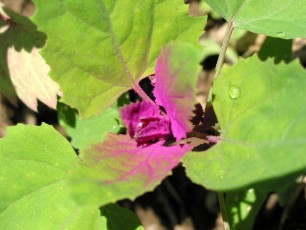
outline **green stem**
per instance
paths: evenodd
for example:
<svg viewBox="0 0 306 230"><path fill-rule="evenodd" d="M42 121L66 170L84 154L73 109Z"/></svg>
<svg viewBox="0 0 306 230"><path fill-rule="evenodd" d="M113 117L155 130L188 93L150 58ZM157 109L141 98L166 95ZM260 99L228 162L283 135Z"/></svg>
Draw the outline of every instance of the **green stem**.
<svg viewBox="0 0 306 230"><path fill-rule="evenodd" d="M224 194L222 192L218 192L218 198L221 211L223 221L224 229L225 230L230 230L230 227L227 216L226 207L224 198Z"/></svg>
<svg viewBox="0 0 306 230"><path fill-rule="evenodd" d="M214 79L219 76L220 73L223 65L226 53L230 40L232 33L234 29L233 25L233 21L232 21L228 23L228 25L225 34L222 44L221 49L217 62L215 70ZM223 221L224 227L225 230L230 230L230 227L227 216L226 207L224 198L224 194L222 192L218 192L218 198L221 212Z"/></svg>
<svg viewBox="0 0 306 230"><path fill-rule="evenodd" d="M221 49L217 62L215 70L214 79L220 74L221 69L224 62L225 57L226 53L230 40L232 33L234 29L232 20L231 22L229 22L226 30L224 38L222 44Z"/></svg>

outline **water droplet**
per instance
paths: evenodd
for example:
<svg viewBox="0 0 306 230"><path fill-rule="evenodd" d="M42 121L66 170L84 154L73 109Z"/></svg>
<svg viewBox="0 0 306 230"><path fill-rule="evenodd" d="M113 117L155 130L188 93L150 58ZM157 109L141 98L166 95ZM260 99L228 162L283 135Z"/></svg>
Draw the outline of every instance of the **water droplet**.
<svg viewBox="0 0 306 230"><path fill-rule="evenodd" d="M285 37L285 33L283 32L277 32L275 36L275 37L280 38L284 38Z"/></svg>
<svg viewBox="0 0 306 230"><path fill-rule="evenodd" d="M141 122L137 124L137 128L140 129L143 127L143 123Z"/></svg>
<svg viewBox="0 0 306 230"><path fill-rule="evenodd" d="M231 99L237 99L240 95L240 88L237 86L232 85L231 87L230 85L229 91L229 95Z"/></svg>

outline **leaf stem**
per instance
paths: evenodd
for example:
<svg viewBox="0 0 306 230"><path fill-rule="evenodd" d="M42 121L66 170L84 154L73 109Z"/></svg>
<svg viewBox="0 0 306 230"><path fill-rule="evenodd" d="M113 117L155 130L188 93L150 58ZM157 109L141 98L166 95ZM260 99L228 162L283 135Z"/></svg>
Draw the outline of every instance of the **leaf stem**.
<svg viewBox="0 0 306 230"><path fill-rule="evenodd" d="M215 70L214 79L220 74L221 69L224 62L225 57L226 53L230 40L233 30L234 30L233 21L232 21L230 22L229 22L227 27L226 30L224 38L221 46L221 50L218 58Z"/></svg>
<svg viewBox="0 0 306 230"><path fill-rule="evenodd" d="M226 53L230 40L232 33L234 29L233 25L233 21L232 21L228 23L223 41L221 46L221 50L218 58L215 70L214 79L219 76L222 66L223 65ZM221 212L223 221L224 227L225 230L230 230L230 226L228 220L226 211L226 207L225 203L224 196L223 192L218 192L218 198Z"/></svg>
<svg viewBox="0 0 306 230"><path fill-rule="evenodd" d="M224 229L225 230L230 230L230 227L227 216L226 207L225 203L224 196L223 192L218 192L218 198L221 211L223 221Z"/></svg>
<svg viewBox="0 0 306 230"><path fill-rule="evenodd" d="M145 101L148 101L152 103L152 104L156 104L155 103L143 90L139 85L139 84L134 82L134 86L133 88L138 95Z"/></svg>

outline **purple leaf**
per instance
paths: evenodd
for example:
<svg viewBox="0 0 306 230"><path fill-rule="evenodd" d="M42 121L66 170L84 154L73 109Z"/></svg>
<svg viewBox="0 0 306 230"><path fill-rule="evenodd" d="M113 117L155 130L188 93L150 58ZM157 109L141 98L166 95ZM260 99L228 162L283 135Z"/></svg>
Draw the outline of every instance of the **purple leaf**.
<svg viewBox="0 0 306 230"><path fill-rule="evenodd" d="M168 175L171 170L177 165L186 152L190 150L191 146L187 145L181 146L179 145L168 147L163 146L163 141L158 142L144 147L139 147L136 141L132 139L127 135L108 134L108 138L100 144L93 146L86 151L87 159L89 158L93 165L89 164L88 166L95 169L94 165L100 165L96 169L102 174L107 174L112 176L107 179L102 181L102 184L110 184L127 180L131 183L138 181L142 181L143 186L147 187L154 184L155 185ZM88 162L85 158L84 163ZM102 165L101 162L105 162Z"/></svg>
<svg viewBox="0 0 306 230"><path fill-rule="evenodd" d="M155 86L153 93L156 99L157 104L164 107L171 121L171 129L173 134L177 141L178 141L186 137L186 133L191 130L191 122L189 121L192 117L195 100L195 92L194 88L200 71L199 60L199 55L198 51L193 49L193 47L186 44L182 44L179 46L172 43L162 50L157 62L154 84Z"/></svg>
<svg viewBox="0 0 306 230"><path fill-rule="evenodd" d="M124 122L127 126L130 137L135 139L139 145L149 143L153 141L164 139L170 135L170 121L167 115L162 113L159 108L160 107L149 102L143 101L145 102L139 102L128 105L121 109L121 115Z"/></svg>

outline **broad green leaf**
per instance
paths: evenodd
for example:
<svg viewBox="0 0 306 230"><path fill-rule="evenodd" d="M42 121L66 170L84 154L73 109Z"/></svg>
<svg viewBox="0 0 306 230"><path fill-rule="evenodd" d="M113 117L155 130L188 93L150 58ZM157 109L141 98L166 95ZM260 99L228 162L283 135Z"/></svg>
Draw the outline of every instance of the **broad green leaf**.
<svg viewBox="0 0 306 230"><path fill-rule="evenodd" d="M9 48L16 50L20 52L26 52L30 53L33 47L40 48L44 45L46 37L43 33L38 32L36 26L28 19L12 11L5 7L0 4L0 15L1 13L0 22L0 86L0 93L7 97L10 101L15 102L16 100L16 95L14 87L10 77L8 66L7 53Z"/></svg>
<svg viewBox="0 0 306 230"><path fill-rule="evenodd" d="M213 104L221 129L221 136L218 144L204 152L191 152L185 155L184 163L188 174L194 181L214 190L230 190L246 186L250 184L267 182L268 185L278 178L283 178L282 183L285 184L292 180L292 177L304 172L306 167L306 157L305 153L306 145L306 132L303 125L306 121L305 108L306 98L304 97L306 81L306 72L296 60L287 65L283 63L275 65L271 59L261 62L256 55L246 60L241 60L233 67L226 67L214 84L213 93L215 97Z"/></svg>
<svg viewBox="0 0 306 230"><path fill-rule="evenodd" d="M261 0L263 1L255 0L205 0L212 8L214 10L229 22L233 22L235 27L247 30L256 33L266 34L267 36L289 39L287 38L306 37L306 17L305 13L306 9L306 1L304 0L295 1L289 0Z"/></svg>
<svg viewBox="0 0 306 230"><path fill-rule="evenodd" d="M66 179L68 172L78 159L75 153L68 142L50 126L44 124L40 127L20 125L8 129L7 136L0 140L0 229L41 229L45 230L50 229L98 229L99 221L99 209L90 207L82 208L76 205L70 196L69 189L66 183Z"/></svg>
<svg viewBox="0 0 306 230"><path fill-rule="evenodd" d="M142 77L153 73L157 57L161 48L173 39L198 44L198 37L202 34L206 18L193 18L188 16L188 6L175 0L146 0L142 1L134 0L119 1L113 0L90 0L85 3L81 0L54 0L47 3L43 0L34 0L37 10L36 14L33 19L40 29L48 34L48 44L42 53L51 67L51 76L59 83L64 94L62 101L71 106L78 109L81 117L88 117L96 114L113 104L119 95L133 86L133 81L137 81Z"/></svg>
<svg viewBox="0 0 306 230"><path fill-rule="evenodd" d="M120 130L118 109L111 107L105 110L101 113L93 117L85 119L80 119L78 115L76 110L72 109L65 104L59 103L58 106L58 111L60 123L65 129L67 133L71 138L71 144L76 148L81 149L85 149L92 144L99 142L105 139L107 132L111 132L116 133Z"/></svg>
<svg viewBox="0 0 306 230"><path fill-rule="evenodd" d="M266 198L266 194L261 194L255 189L249 189L247 190L239 191L226 193L225 204L226 202L227 213L229 220L230 225L232 229L239 230L252 229L255 219L263 203Z"/></svg>
<svg viewBox="0 0 306 230"><path fill-rule="evenodd" d="M260 50L258 54L258 57L262 60L266 60L269 58L274 58L275 65L276 64L280 62L283 61L286 63L290 62L292 59L292 40L286 40L277 38L267 37Z"/></svg>
<svg viewBox="0 0 306 230"><path fill-rule="evenodd" d="M135 213L119 206L115 204L110 204L101 208L102 217L103 216L105 216L107 220L107 229L110 230L123 230L121 229L127 230L144 229L139 225L141 225Z"/></svg>

